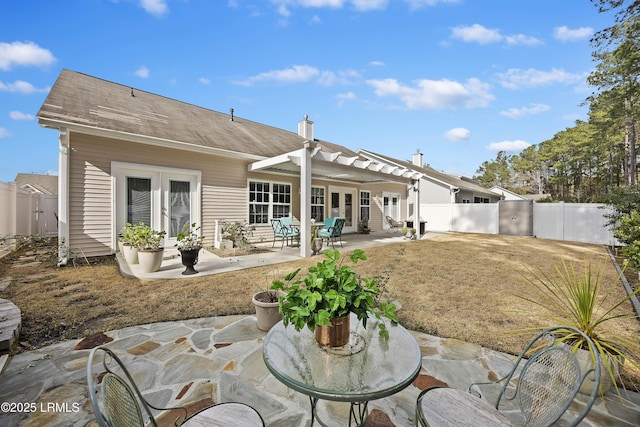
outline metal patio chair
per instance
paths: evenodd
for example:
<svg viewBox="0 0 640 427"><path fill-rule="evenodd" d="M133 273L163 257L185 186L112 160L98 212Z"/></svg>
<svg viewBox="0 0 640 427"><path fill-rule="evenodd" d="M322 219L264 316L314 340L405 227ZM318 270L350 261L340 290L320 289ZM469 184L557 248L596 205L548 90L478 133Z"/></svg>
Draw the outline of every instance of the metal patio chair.
<svg viewBox="0 0 640 427"><path fill-rule="evenodd" d="M323 239L327 239L327 243L331 242L333 248L335 248L335 242L338 238L341 247L343 247L341 239L342 232L345 222L345 218L342 217L326 218L325 221L325 225L322 229L318 230L318 236L322 237Z"/></svg>
<svg viewBox="0 0 640 427"><path fill-rule="evenodd" d="M264 426L264 421L256 410L245 404L232 402L216 404L190 415L185 407L162 408L154 406L145 399L121 360L117 356L113 351L105 347L96 347L90 353L87 365L87 378L91 405L99 427L131 427L158 426L158 422L153 412L164 414L172 420L175 426L243 426L249 427ZM99 369L94 374L94 367Z"/></svg>
<svg viewBox="0 0 640 427"><path fill-rule="evenodd" d="M396 230L400 228L404 227L404 223L400 221L397 221L390 216L386 216L385 219L391 230Z"/></svg>
<svg viewBox="0 0 640 427"><path fill-rule="evenodd" d="M280 238L282 241L281 250L284 246L285 240L289 246L289 239L299 239L300 234L299 230L292 222L292 218L288 217L284 217L277 219L272 219L271 222L274 234L274 240L272 246L273 248L277 239Z"/></svg>
<svg viewBox="0 0 640 427"><path fill-rule="evenodd" d="M418 396L416 410L416 424L423 426L436 426L512 425L508 418L498 410L502 399L516 401L526 426L550 426L560 419L572 403L583 383L593 381L593 390L578 415L572 418L568 425L577 426L590 410L597 396L600 387L601 365L599 354L591 339L578 330L567 326L559 326L544 331L531 340L506 376L498 381L472 384L467 392L461 390L443 387L433 387L423 390ZM558 341L558 335L563 335L568 331L581 335L595 356L593 367L582 372L577 359L570 347ZM501 384L496 404L492 405L488 401L481 398L480 385ZM535 352L527 360L524 356L531 351Z"/></svg>

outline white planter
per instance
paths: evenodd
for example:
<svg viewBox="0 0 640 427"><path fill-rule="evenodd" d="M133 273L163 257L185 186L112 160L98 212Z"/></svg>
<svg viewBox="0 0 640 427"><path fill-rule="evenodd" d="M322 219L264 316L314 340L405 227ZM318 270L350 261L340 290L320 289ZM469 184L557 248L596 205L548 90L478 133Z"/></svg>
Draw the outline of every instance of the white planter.
<svg viewBox="0 0 640 427"><path fill-rule="evenodd" d="M225 249L233 249L233 241L224 239L220 241L220 249L224 250Z"/></svg>
<svg viewBox="0 0 640 427"><path fill-rule="evenodd" d="M279 302L263 302L255 299L266 292L260 292L253 295L252 300L256 311L257 323L258 329L265 331L269 330L283 318L279 311Z"/></svg>
<svg viewBox="0 0 640 427"><path fill-rule="evenodd" d="M148 251L138 250L138 260L140 268L143 273L150 273L158 271L161 266L163 259L164 253L164 249L161 249L153 251Z"/></svg>
<svg viewBox="0 0 640 427"><path fill-rule="evenodd" d="M131 265L136 264L138 264L138 249L135 247L128 245L123 245L122 250L122 254L124 257L127 263Z"/></svg>

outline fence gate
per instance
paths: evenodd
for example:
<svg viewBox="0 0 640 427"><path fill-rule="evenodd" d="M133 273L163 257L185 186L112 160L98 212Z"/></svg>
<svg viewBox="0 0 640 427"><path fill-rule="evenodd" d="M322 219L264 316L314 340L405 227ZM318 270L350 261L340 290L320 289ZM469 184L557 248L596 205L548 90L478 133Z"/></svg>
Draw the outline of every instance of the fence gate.
<svg viewBox="0 0 640 427"><path fill-rule="evenodd" d="M529 236L533 236L533 205L532 201L506 200L502 200L498 202L499 226L499 234L504 235Z"/></svg>

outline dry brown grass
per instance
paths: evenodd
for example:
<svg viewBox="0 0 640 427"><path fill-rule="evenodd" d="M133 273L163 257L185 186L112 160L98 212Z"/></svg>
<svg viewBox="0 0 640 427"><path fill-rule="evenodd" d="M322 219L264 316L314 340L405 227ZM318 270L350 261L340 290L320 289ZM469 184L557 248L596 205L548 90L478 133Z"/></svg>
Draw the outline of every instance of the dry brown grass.
<svg viewBox="0 0 640 427"><path fill-rule="evenodd" d="M570 260L579 265L586 261L609 259L605 248L598 245L580 244L523 237L465 234L454 234L427 240L369 248L365 250L368 260L355 268L362 276L390 275L386 285L389 295L401 302L400 321L407 328L445 337L453 337L516 355L529 337L509 334L517 329L549 325L537 308L517 296L529 293L522 276L527 273L526 267L551 272L560 259ZM36 266L17 269L4 262L0 274L13 277L11 284L0 296L11 300L22 309L24 319L22 340L37 346L62 339L82 337L89 334L132 325L197 317L252 313L251 295L259 290L252 277L264 283L276 273L281 277L297 267L306 268L319 260L313 258L242 271L176 280L144 281L121 277L115 262L89 267L44 268ZM639 320L627 319L612 325L611 333L627 335L638 339L640 328ZM606 280L613 281L617 275L613 264L607 263ZM621 299L624 291L621 285L616 291ZM623 311L632 312L631 304L626 304Z"/></svg>

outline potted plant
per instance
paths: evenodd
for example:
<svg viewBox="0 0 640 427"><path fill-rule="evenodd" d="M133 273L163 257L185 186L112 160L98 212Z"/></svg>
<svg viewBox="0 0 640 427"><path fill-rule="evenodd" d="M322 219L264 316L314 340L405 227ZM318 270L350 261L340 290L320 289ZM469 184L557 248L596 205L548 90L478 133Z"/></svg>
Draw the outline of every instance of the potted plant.
<svg viewBox="0 0 640 427"><path fill-rule="evenodd" d="M161 266L164 254L163 239L166 233L163 231L157 231L146 225L142 224L136 227L136 235L135 244L138 251L138 261L143 273L149 273L157 271Z"/></svg>
<svg viewBox="0 0 640 427"><path fill-rule="evenodd" d="M382 316L387 317L393 324L397 324L396 308L393 303L385 301L377 301L380 291L374 278L365 279L359 276L350 265L344 265L346 257L355 265L359 260L367 260L363 250L357 248L349 255L341 255L338 250L326 250L324 260L309 268L308 274L295 280L300 268L288 274L283 281L274 281L270 289L282 291L286 294L278 298L284 325L292 324L298 332L306 326L315 333L316 340L322 345L339 346L345 345L349 339L349 323L350 313L354 313L365 328L370 314L380 320ZM389 336L385 322L379 322L379 335L387 340Z"/></svg>
<svg viewBox="0 0 640 427"><path fill-rule="evenodd" d="M256 276L252 274L245 268L242 269L247 275L252 283L258 288L257 292L252 295L252 302L255 308L257 324L258 329L264 331L268 331L283 318L280 313L278 297L285 294L283 292L269 289L270 281L265 277L264 287L256 280ZM241 264L241 261L236 259L230 259L230 262Z"/></svg>
<svg viewBox="0 0 640 427"><path fill-rule="evenodd" d="M583 273L576 272L574 265L563 260L561 265L555 265L556 277L552 276L540 271L536 273L529 270L531 277L524 277L533 290L536 297L519 296L527 301L548 310L548 318L559 325L571 326L583 332L593 341L599 352L602 363L602 372L600 393L604 395L612 385L619 392L616 381L619 376L619 368L628 363L636 369L640 369L640 365L635 358L640 354L640 344L637 339L616 335L607 330L607 325L624 318L636 317L635 313L619 311L620 306L628 301L636 294L640 292L640 287L622 298L613 296L613 291L620 281L623 271L619 274L616 280L608 284L604 282L603 274L604 260L594 267L591 262L585 263ZM587 346L579 334L568 332L558 338L560 342L569 345L578 358L585 367L591 366L596 357L586 352ZM586 386L580 389L581 393L590 394L589 382L585 382Z"/></svg>
<svg viewBox="0 0 640 427"><path fill-rule="evenodd" d="M178 233L176 246L181 255L182 263L186 268L182 273L182 275L188 275L197 274L198 272L193 266L197 264L199 252L201 250L204 237L199 234L200 227L196 227L196 223L185 224L181 232Z"/></svg>
<svg viewBox="0 0 640 427"><path fill-rule="evenodd" d="M318 238L318 227L315 226L315 220L313 217L311 220L311 249L313 253L313 255L316 255L320 253L322 249L323 245L323 240L322 238Z"/></svg>
<svg viewBox="0 0 640 427"><path fill-rule="evenodd" d="M128 223L123 227L119 241L121 253L125 259L128 264L132 265L138 263L137 233L138 227L145 225L142 223L137 224L139 225L135 225Z"/></svg>

